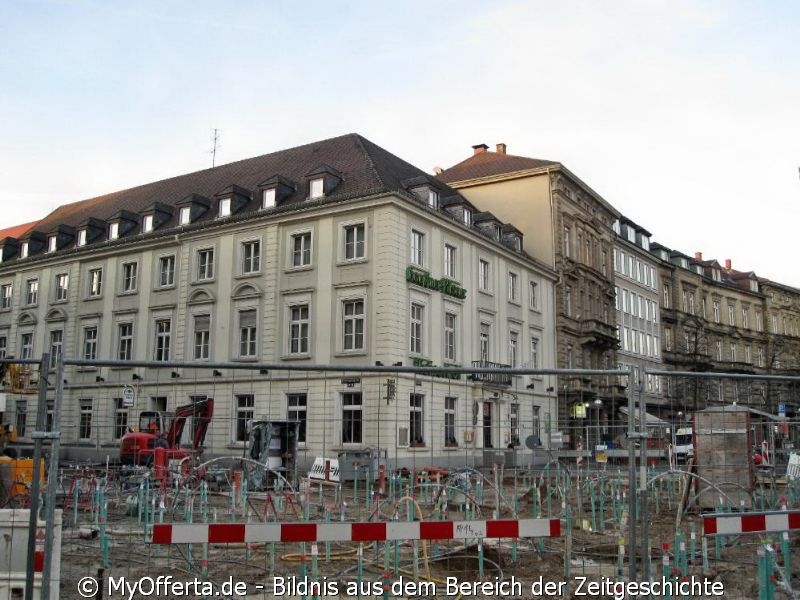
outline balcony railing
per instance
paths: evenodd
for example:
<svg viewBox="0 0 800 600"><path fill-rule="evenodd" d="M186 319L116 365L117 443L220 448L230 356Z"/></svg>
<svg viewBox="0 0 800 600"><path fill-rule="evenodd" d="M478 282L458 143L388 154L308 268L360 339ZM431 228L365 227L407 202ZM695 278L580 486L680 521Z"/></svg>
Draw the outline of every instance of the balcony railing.
<svg viewBox="0 0 800 600"><path fill-rule="evenodd" d="M473 381L496 385L508 386L512 385L512 375L503 373L475 373L471 375ZM472 366L478 368L511 368L511 365L497 363L486 361L472 361Z"/></svg>

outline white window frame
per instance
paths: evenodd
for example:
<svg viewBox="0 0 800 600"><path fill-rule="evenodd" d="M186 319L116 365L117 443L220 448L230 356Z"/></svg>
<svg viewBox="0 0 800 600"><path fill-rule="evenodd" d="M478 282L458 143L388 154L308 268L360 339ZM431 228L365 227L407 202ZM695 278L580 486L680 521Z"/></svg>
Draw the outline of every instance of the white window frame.
<svg viewBox="0 0 800 600"><path fill-rule="evenodd" d="M418 229L412 228L410 235L410 250L411 254L410 259L411 263L424 269L425 265L426 251L425 253L426 233Z"/></svg>
<svg viewBox="0 0 800 600"><path fill-rule="evenodd" d="M362 220L360 221L342 223L340 227L340 237L341 241L340 252L340 262L352 262L364 260L367 255L366 222Z"/></svg>
<svg viewBox="0 0 800 600"><path fill-rule="evenodd" d="M27 258L29 255L29 251L30 247L29 242L26 241L21 244L20 254L20 258Z"/></svg>
<svg viewBox="0 0 800 600"><path fill-rule="evenodd" d="M481 363L491 362L491 344L492 324L485 321L481 321L479 327L478 351Z"/></svg>
<svg viewBox="0 0 800 600"><path fill-rule="evenodd" d="M510 302L518 304L520 299L519 286L519 276L516 272L508 271L508 299Z"/></svg>
<svg viewBox="0 0 800 600"><path fill-rule="evenodd" d="M244 359L252 359L258 357L258 313L256 308L245 308L238 311L237 315L238 321L238 357ZM254 321L254 325L242 325L243 317L250 319L251 314Z"/></svg>
<svg viewBox="0 0 800 600"><path fill-rule="evenodd" d="M342 419L341 434L342 445L345 446L363 445L364 433L364 407L363 394L360 392L340 392L340 402ZM352 416L348 418L347 413L352 413Z"/></svg>
<svg viewBox="0 0 800 600"><path fill-rule="evenodd" d="M536 281L529 281L529 307L531 310L538 311L539 309L538 290L539 286ZM619 306L616 307L619 308Z"/></svg>
<svg viewBox="0 0 800 600"><path fill-rule="evenodd" d="M109 224L108 235L108 240L114 240L118 239L119 235L119 222L113 222Z"/></svg>
<svg viewBox="0 0 800 600"><path fill-rule="evenodd" d="M270 209L276 207L276 187L268 188L262 191L262 201L261 206L262 210Z"/></svg>
<svg viewBox="0 0 800 600"><path fill-rule="evenodd" d="M235 417L233 421L231 433L231 443L238 445L244 445L248 440L249 434L248 429L249 425L253 420L255 416L255 394L235 394Z"/></svg>
<svg viewBox="0 0 800 600"><path fill-rule="evenodd" d="M187 206L180 208L179 213L179 225L183 226L191 224L191 207Z"/></svg>
<svg viewBox="0 0 800 600"><path fill-rule="evenodd" d="M244 275L256 274L261 272L261 239L249 239L241 241L240 245L241 251L241 273Z"/></svg>
<svg viewBox="0 0 800 600"><path fill-rule="evenodd" d="M512 368L516 368L518 366L519 352L519 332L515 330L509 330L508 345L508 363Z"/></svg>
<svg viewBox="0 0 800 600"><path fill-rule="evenodd" d="M457 428L458 396L445 396L444 401L444 425L443 438L445 447L458 447Z"/></svg>
<svg viewBox="0 0 800 600"><path fill-rule="evenodd" d="M99 333L97 325L91 325L83 327L83 347L82 358L85 360L96 360L98 355L98 349Z"/></svg>
<svg viewBox="0 0 800 600"><path fill-rule="evenodd" d="M425 395L420 393L413 392L409 394L409 403L408 407L409 413L409 445L416 446L420 447L425 445Z"/></svg>
<svg viewBox="0 0 800 600"><path fill-rule="evenodd" d="M34 339L34 332L22 332L20 336L20 359L28 359L33 357Z"/></svg>
<svg viewBox="0 0 800 600"><path fill-rule="evenodd" d="M286 394L287 404L287 419L297 421L300 423L297 434L297 441L298 445L305 446L308 435L308 394L305 392L294 392Z"/></svg>
<svg viewBox="0 0 800 600"><path fill-rule="evenodd" d="M309 181L309 199L315 199L324 198L325 194L324 189L324 177L315 177Z"/></svg>
<svg viewBox="0 0 800 600"><path fill-rule="evenodd" d="M88 270L88 298L98 298L102 296L103 280L103 271L102 267L93 267Z"/></svg>
<svg viewBox="0 0 800 600"><path fill-rule="evenodd" d="M122 264L122 275L121 279L122 287L122 293L132 293L137 291L138 281L138 262L133 261L131 262L126 262Z"/></svg>
<svg viewBox="0 0 800 600"><path fill-rule="evenodd" d="M444 317L444 349L443 354L444 360L455 363L458 359L458 349L457 345L458 337L458 317L457 313L450 311L446 311Z"/></svg>
<svg viewBox="0 0 800 600"><path fill-rule="evenodd" d="M117 324L117 360L132 360L133 354L134 326L132 322L122 322Z"/></svg>
<svg viewBox="0 0 800 600"><path fill-rule="evenodd" d="M56 368L58 357L63 353L63 345L64 333L62 329L50 330L50 362L49 367L51 370Z"/></svg>
<svg viewBox="0 0 800 600"><path fill-rule="evenodd" d="M196 263L195 275L196 275L195 281L210 281L214 280L215 270L214 262L215 258L214 247L205 247L203 248L198 248L195 253Z"/></svg>
<svg viewBox="0 0 800 600"><path fill-rule="evenodd" d="M113 420L112 440L119 440L128 431L128 425L129 409L123 405L123 398L113 398Z"/></svg>
<svg viewBox="0 0 800 600"><path fill-rule="evenodd" d="M288 355L309 355L311 346L311 317L311 307L309 302L296 302L288 305L287 352ZM302 314L305 308L305 316Z"/></svg>
<svg viewBox="0 0 800 600"><path fill-rule="evenodd" d="M29 306L38 305L38 293L39 283L38 278L34 278L26 280L26 305Z"/></svg>
<svg viewBox="0 0 800 600"><path fill-rule="evenodd" d="M445 242L443 250L443 272L445 277L455 280L457 279L457 246Z"/></svg>
<svg viewBox="0 0 800 600"><path fill-rule="evenodd" d="M422 303L412 301L410 306L409 333L410 354L425 355L425 310L426 306Z"/></svg>
<svg viewBox="0 0 800 600"><path fill-rule="evenodd" d="M310 268L313 263L313 253L314 239L313 232L309 229L292 232L289 236L288 261L288 269L293 270L297 270Z"/></svg>
<svg viewBox="0 0 800 600"><path fill-rule="evenodd" d="M159 256L158 263L157 278L158 276L157 287L160 288L169 288L174 287L175 283L176 260L176 256L174 255L167 255Z"/></svg>
<svg viewBox="0 0 800 600"><path fill-rule="evenodd" d="M535 369L539 369L539 338L531 334L530 343L530 368Z"/></svg>
<svg viewBox="0 0 800 600"><path fill-rule="evenodd" d="M491 293L491 266L488 260L481 258L478 263L478 286L480 291Z"/></svg>
<svg viewBox="0 0 800 600"><path fill-rule="evenodd" d="M223 198L219 200L218 207L218 218L223 218L227 217L231 215L232 198Z"/></svg>
<svg viewBox="0 0 800 600"><path fill-rule="evenodd" d="M57 236L55 235L50 235L48 238L48 247L47 252L50 253L55 252L57 249Z"/></svg>
<svg viewBox="0 0 800 600"><path fill-rule="evenodd" d="M364 298L348 298L341 301L342 321L342 350L345 352L361 352L365 349L366 341L366 316L365 311L366 303ZM352 307L352 312L348 313L348 307ZM359 309L360 304L360 312L354 312Z"/></svg>
<svg viewBox="0 0 800 600"><path fill-rule="evenodd" d="M79 416L78 439L81 441L89 441L92 437L92 428L93 400L91 399L83 398L79 400ZM84 435L87 431L88 429L88 434Z"/></svg>
<svg viewBox="0 0 800 600"><path fill-rule="evenodd" d="M142 233L148 233L153 231L154 227L154 214L148 214L143 216L142 223Z"/></svg>
<svg viewBox="0 0 800 600"><path fill-rule="evenodd" d="M0 308L5 309L9 309L12 307L13 293L13 284L9 283L0 286Z"/></svg>
<svg viewBox="0 0 800 600"><path fill-rule="evenodd" d="M69 273L58 273L55 278L55 301L59 302L68 300L69 292Z"/></svg>
<svg viewBox="0 0 800 600"><path fill-rule="evenodd" d="M154 361L165 362L171 360L172 340L172 317L157 317L154 321Z"/></svg>
<svg viewBox="0 0 800 600"><path fill-rule="evenodd" d="M192 315L192 333L193 331L192 355L194 360L208 360L210 356L211 315L208 313L199 313ZM205 324L205 328L201 327Z"/></svg>
<svg viewBox="0 0 800 600"><path fill-rule="evenodd" d="M78 230L76 246L79 247L85 246L87 243L87 231L86 228Z"/></svg>

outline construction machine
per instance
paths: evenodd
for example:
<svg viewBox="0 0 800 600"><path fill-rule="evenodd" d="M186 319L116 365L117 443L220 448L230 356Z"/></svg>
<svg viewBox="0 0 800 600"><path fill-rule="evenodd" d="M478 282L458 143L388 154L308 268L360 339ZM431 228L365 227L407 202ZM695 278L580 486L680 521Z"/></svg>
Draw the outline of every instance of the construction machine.
<svg viewBox="0 0 800 600"><path fill-rule="evenodd" d="M203 451L203 444L208 427L213 415L214 398L207 398L177 408L174 413L162 411L144 411L140 414L138 428L129 431L122 436L120 443L120 462L125 465L149 466L153 463L154 451L157 447L164 447L166 460L170 463L190 457L197 458ZM188 419L192 419L191 447L184 447L181 443L183 433Z"/></svg>

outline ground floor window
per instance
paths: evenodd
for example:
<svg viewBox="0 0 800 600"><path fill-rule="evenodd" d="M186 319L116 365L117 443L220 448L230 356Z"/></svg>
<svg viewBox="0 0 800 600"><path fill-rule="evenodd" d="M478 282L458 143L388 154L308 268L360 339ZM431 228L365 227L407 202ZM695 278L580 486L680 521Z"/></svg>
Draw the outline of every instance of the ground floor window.
<svg viewBox="0 0 800 600"><path fill-rule="evenodd" d="M287 395L287 419L299 422L298 432L297 443L306 443L307 409L307 393L293 393Z"/></svg>
<svg viewBox="0 0 800 600"><path fill-rule="evenodd" d="M254 395L250 394L237 395L235 399L236 404L235 409L236 413L235 418L234 442L245 442L248 438L248 424L254 417Z"/></svg>
<svg viewBox="0 0 800 600"><path fill-rule="evenodd" d="M423 429L424 421L424 415L423 411L424 401L424 396L421 394L410 394L409 405L409 440L412 445L420 445L424 444L424 433Z"/></svg>
<svg viewBox="0 0 800 600"><path fill-rule="evenodd" d="M362 394L359 392L342 393L342 444L358 444L362 443L363 425L363 415Z"/></svg>
<svg viewBox="0 0 800 600"><path fill-rule="evenodd" d="M114 422L113 439L118 440L126 433L128 426L128 408L125 406L122 398L114 398Z"/></svg>
<svg viewBox="0 0 800 600"><path fill-rule="evenodd" d="M87 440L91 439L92 425L92 408L93 403L91 399L82 399L79 401L80 409L79 434L79 440Z"/></svg>
<svg viewBox="0 0 800 600"><path fill-rule="evenodd" d="M455 426L456 422L456 415L457 397L445 397L444 420L444 434L445 446L457 446L456 430Z"/></svg>

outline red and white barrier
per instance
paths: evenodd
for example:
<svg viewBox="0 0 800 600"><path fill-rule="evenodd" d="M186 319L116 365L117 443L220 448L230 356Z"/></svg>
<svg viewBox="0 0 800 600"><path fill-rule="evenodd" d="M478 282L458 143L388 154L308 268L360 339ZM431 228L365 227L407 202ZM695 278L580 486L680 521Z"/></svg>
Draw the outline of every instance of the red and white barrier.
<svg viewBox="0 0 800 600"><path fill-rule="evenodd" d="M800 530L800 510L781 511L737 514L711 514L703 516L703 529L704 535L725 535L748 534Z"/></svg>
<svg viewBox="0 0 800 600"><path fill-rule="evenodd" d="M561 536L561 523L559 519L521 519L516 520L384 522L326 523L294 523L188 524L178 523L153 525L152 544L212 543L308 542L438 540L452 539L557 537Z"/></svg>

